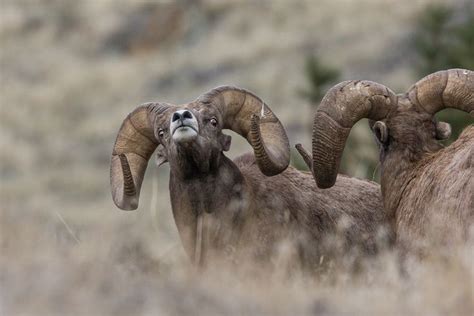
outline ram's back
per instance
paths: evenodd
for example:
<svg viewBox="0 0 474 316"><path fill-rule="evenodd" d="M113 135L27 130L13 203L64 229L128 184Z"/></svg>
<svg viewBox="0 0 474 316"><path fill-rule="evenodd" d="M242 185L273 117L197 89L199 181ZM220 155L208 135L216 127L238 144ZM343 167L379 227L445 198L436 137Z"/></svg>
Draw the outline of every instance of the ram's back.
<svg viewBox="0 0 474 316"><path fill-rule="evenodd" d="M300 171L291 166L281 174L271 177L265 176L259 171L252 154L245 154L234 161L240 169L246 180L253 189L253 196L259 199L258 204L260 209L254 211L258 213L267 210L284 219L290 217L297 223L296 229L312 235L314 239L321 241L336 234L342 237L347 245L360 245L367 250L373 251L378 233L383 230L387 230L386 219L381 196L380 187L377 183L339 175L335 185L329 189L319 189L316 184L311 173Z"/></svg>

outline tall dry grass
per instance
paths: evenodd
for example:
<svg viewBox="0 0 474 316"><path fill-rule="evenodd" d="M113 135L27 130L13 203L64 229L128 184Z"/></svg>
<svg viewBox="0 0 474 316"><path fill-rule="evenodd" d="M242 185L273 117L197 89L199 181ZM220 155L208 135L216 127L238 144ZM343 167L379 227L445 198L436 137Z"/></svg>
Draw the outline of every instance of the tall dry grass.
<svg viewBox="0 0 474 316"><path fill-rule="evenodd" d="M49 216L34 215L27 217L7 211L3 215L2 244L2 313L8 315L248 315L471 315L474 307L473 294L474 266L472 260L472 241L465 246L450 250L448 254L434 254L421 261L413 258L407 261L403 272L400 267L397 255L394 251L384 251L376 257L363 262L357 273L348 265L331 263L322 271L286 270L283 254L280 262L273 262L273 268L257 268L244 262L234 266L212 266L202 271L191 266L178 244L166 244L150 231L145 222L129 224L130 219L100 220L79 226L72 221L65 224L56 213Z"/></svg>

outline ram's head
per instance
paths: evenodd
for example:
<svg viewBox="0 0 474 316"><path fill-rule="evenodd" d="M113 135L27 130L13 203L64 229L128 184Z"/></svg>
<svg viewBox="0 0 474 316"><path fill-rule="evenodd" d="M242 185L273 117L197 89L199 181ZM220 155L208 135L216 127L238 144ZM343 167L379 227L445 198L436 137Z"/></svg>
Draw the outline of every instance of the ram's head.
<svg viewBox="0 0 474 316"><path fill-rule="evenodd" d="M345 81L331 88L323 99L314 119L313 132L313 174L319 187L326 188L333 186L335 182L342 153L348 136L353 125L362 118L368 118L372 129L382 150L382 158L394 151L400 151L412 161L421 158L420 153L434 151L440 148L437 140L449 137L450 133L450 124L436 121L434 114L446 108L455 108L474 115L474 71L459 69L452 69L434 73L422 79L415 84L404 94L396 95L388 88L380 84L369 81Z"/></svg>
<svg viewBox="0 0 474 316"><path fill-rule="evenodd" d="M230 136L223 134L222 129L230 129L246 138L253 148L257 163L262 172L269 177L278 174L286 169L289 163L289 142L283 127L278 119L262 100L249 91L233 87L223 86L214 89L202 95L196 100L190 103L178 106L165 103L150 103L140 106L127 116L120 129L113 149L111 165L111 184L113 200L118 207L125 210L137 209L141 186L148 161L157 148L158 165L169 161L172 170L183 177L209 173L218 166L221 152L230 149Z"/></svg>

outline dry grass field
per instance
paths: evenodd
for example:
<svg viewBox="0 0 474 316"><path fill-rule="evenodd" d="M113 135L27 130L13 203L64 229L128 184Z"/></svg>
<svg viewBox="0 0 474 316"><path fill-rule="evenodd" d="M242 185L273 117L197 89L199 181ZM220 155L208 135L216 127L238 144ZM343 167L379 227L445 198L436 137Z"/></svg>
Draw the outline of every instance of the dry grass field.
<svg viewBox="0 0 474 316"><path fill-rule="evenodd" d="M172 216L168 190L168 166L156 168L151 162L143 185L140 208L133 212L120 211L113 205L109 185L109 160L116 133L124 117L136 106L147 101L188 102L214 86L231 84L252 90L269 104L287 129L291 143L302 142L309 149L313 107L296 93L304 85L303 66L306 55L316 52L326 64L342 69L342 79L363 78L380 82L402 92L417 79L412 69L415 57L409 41L418 14L433 0L246 1L125 1L0 0L0 315L474 315L474 236L467 245L420 261L410 259L402 275L395 253L388 250L363 264L364 268L356 275L342 263L315 275L294 271L289 274L283 269L265 270L218 268L200 272L191 267L182 249ZM350 133L355 146L346 150L346 173L362 178L372 170L364 170L361 160L377 160L377 151L365 123L361 122ZM229 155L233 157L252 149L243 139L233 133L233 145ZM464 1L442 1L459 7Z"/></svg>

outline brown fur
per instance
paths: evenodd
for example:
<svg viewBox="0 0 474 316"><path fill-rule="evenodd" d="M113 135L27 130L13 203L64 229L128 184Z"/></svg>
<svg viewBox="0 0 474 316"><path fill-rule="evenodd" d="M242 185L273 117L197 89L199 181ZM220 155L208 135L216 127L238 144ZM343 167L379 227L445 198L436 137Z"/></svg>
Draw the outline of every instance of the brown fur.
<svg viewBox="0 0 474 316"><path fill-rule="evenodd" d="M385 208L392 216L392 222L400 245L405 249L417 249L426 248L427 243L444 244L451 244L467 238L468 230L474 218L474 127L470 126L466 128L462 135L450 146L443 148L436 139L436 123L430 114L417 112L410 108L409 110L399 110L385 120L390 136L388 143L381 146L382 178L381 184Z"/></svg>
<svg viewBox="0 0 474 316"><path fill-rule="evenodd" d="M193 179L179 180L171 169L170 190L173 210L178 228L183 238L184 245L192 258L194 250L191 243L185 243L187 239L192 240L195 233L188 224L188 219L199 213L207 213L210 240L206 248L205 257L232 254L232 259L271 259L278 255L279 246L285 242L290 242L297 257L305 264L316 264L323 256L328 257L351 249L365 253L376 251L378 234L382 232L382 225L386 220L381 201L379 184L339 175L335 186L328 190L318 189L310 172L299 171L291 167L282 173L273 177L267 177L261 173L252 154L246 154L232 162L222 155L220 164L217 169L204 176ZM334 244L334 237L340 237L339 244Z"/></svg>

